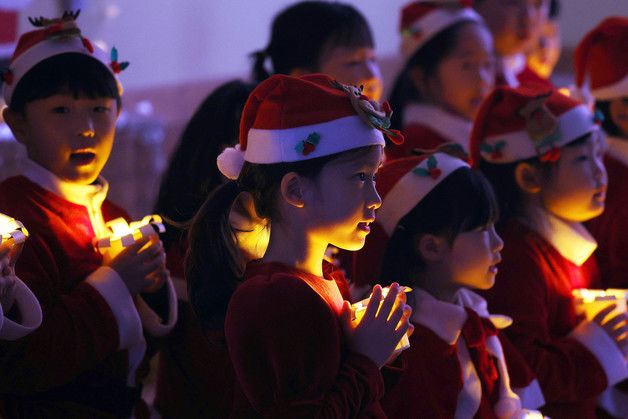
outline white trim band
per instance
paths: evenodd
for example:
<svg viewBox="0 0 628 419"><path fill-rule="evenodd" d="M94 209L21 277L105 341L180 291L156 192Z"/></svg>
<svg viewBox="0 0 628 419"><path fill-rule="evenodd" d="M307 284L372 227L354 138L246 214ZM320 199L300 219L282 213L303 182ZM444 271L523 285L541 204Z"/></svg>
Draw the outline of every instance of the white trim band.
<svg viewBox="0 0 628 419"><path fill-rule="evenodd" d="M482 159L494 163L510 163L534 157L538 155L534 142L525 130L521 130L500 135L490 136L485 139L481 142L495 148L500 141L506 143L500 150L501 154L499 158L492 157L491 153L481 150ZM594 122L593 114L588 110L586 106L581 104L562 114L558 119L559 138L555 145L559 148L588 133L600 129Z"/></svg>
<svg viewBox="0 0 628 419"><path fill-rule="evenodd" d="M377 212L376 218L376 222L381 225L385 232L390 237L395 229L398 222L402 218L407 214L434 188L451 173L461 167L470 167L467 163L460 159L444 153L436 153L432 155L436 158L441 174L435 179L429 176L421 176L413 172L418 168L427 169L428 158L425 159L413 169L404 175L389 192L383 200L382 205Z"/></svg>
<svg viewBox="0 0 628 419"><path fill-rule="evenodd" d="M244 154L244 160L252 163L263 164L268 164L284 162L292 162L312 159L370 145L385 145L383 134L378 130L369 126L356 115L345 117L322 123L278 130L250 129L247 135L247 147ZM320 138L318 143L311 152L305 155L297 150L297 146L308 138L312 134L317 134Z"/></svg>
<svg viewBox="0 0 628 419"><path fill-rule="evenodd" d="M458 22L465 21L484 22L479 14L469 7L458 10L448 10L440 8L429 12L423 17L415 21L409 28L412 34L408 34L402 33L401 54L406 61L421 47L441 31L446 28ZM421 33L420 37L415 37L414 33Z"/></svg>
<svg viewBox="0 0 628 419"><path fill-rule="evenodd" d="M610 85L591 90L591 93L595 99L600 100L609 100L623 97L628 96L628 73L620 80Z"/></svg>
<svg viewBox="0 0 628 419"><path fill-rule="evenodd" d="M10 105L13 92L21 79L29 70L42 61L50 57L66 53L77 53L92 57L102 63L114 77L115 81L117 78L107 63L109 62L106 52L93 43L94 53L90 53L85 47L80 36L78 35L68 38L64 38L56 40L52 39L48 39L37 43L21 54L10 64L9 68L13 75L13 82L9 85L3 82L3 96L7 105Z"/></svg>
<svg viewBox="0 0 628 419"><path fill-rule="evenodd" d="M0 324L0 339L7 340L15 340L23 337L37 329L42 324L42 311L39 302L31 290L19 278L15 277L15 300L14 305L16 305L21 315L21 323L18 323L8 318L4 318L4 322ZM0 319L4 316L0 305Z"/></svg>

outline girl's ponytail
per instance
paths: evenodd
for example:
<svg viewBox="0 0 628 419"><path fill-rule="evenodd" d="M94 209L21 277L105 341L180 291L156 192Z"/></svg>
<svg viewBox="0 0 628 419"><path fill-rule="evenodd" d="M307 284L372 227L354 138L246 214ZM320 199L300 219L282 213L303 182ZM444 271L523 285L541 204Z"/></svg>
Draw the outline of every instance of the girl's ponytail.
<svg viewBox="0 0 628 419"><path fill-rule="evenodd" d="M254 82L258 83L270 77L270 73L266 70L265 65L266 60L268 56L267 50L260 50L249 54L253 61L253 65L251 73L251 76Z"/></svg>
<svg viewBox="0 0 628 419"><path fill-rule="evenodd" d="M192 220L188 234L189 245L185 260L185 272L191 304L201 324L208 329L222 329L227 308L231 296L242 279L244 264L229 222L229 214L233 204L241 190L236 182L228 182L218 187L209 195Z"/></svg>

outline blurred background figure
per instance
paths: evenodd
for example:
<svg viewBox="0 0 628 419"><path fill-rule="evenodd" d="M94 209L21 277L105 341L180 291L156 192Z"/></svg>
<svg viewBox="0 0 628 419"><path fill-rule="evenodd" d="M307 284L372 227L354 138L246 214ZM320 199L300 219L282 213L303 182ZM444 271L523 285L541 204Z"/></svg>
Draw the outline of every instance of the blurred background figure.
<svg viewBox="0 0 628 419"><path fill-rule="evenodd" d="M532 44L530 50L526 53L528 66L541 77L549 79L560 58L562 43L559 17L560 9L560 4L559 0L549 0L547 18L540 24L540 28L537 39Z"/></svg>

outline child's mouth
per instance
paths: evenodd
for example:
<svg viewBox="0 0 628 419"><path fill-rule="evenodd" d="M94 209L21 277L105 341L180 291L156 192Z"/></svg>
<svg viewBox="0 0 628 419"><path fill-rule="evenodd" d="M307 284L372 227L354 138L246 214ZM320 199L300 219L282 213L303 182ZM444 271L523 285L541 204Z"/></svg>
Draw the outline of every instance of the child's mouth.
<svg viewBox="0 0 628 419"><path fill-rule="evenodd" d="M96 156L95 153L91 152L75 152L70 155L70 159L72 163L79 166L91 164L95 160Z"/></svg>
<svg viewBox="0 0 628 419"><path fill-rule="evenodd" d="M370 222L362 222L358 223L358 228L359 230L367 232L367 233L370 232Z"/></svg>

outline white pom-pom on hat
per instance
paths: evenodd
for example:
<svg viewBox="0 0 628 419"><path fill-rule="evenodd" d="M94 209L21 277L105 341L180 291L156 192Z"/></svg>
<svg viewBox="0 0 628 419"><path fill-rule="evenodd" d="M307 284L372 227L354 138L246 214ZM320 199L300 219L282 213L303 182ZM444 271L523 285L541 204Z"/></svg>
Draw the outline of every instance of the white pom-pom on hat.
<svg viewBox="0 0 628 419"><path fill-rule="evenodd" d="M240 149L240 145L238 144L234 147L229 147L223 150L223 151L217 158L217 165L221 173L227 178L231 180L235 180L238 178L244 163L244 152Z"/></svg>

